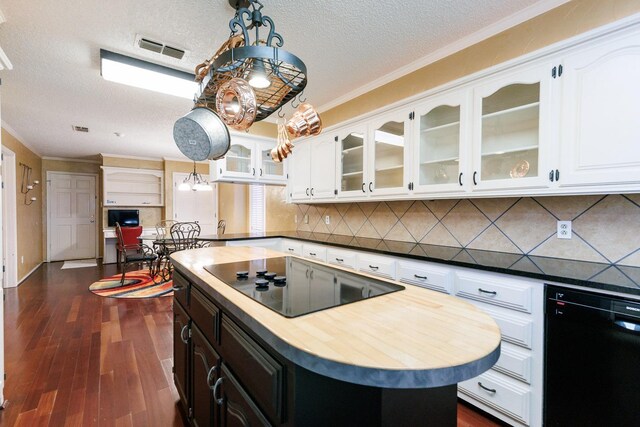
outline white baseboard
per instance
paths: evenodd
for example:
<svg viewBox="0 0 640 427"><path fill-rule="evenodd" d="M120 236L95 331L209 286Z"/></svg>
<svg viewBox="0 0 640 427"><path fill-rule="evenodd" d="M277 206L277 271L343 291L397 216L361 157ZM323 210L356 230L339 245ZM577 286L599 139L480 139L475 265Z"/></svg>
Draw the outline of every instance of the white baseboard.
<svg viewBox="0 0 640 427"><path fill-rule="evenodd" d="M34 272L41 266L42 266L43 262L40 262L39 264L30 271L22 278L19 280L16 286L16 287L22 283L25 280Z"/></svg>

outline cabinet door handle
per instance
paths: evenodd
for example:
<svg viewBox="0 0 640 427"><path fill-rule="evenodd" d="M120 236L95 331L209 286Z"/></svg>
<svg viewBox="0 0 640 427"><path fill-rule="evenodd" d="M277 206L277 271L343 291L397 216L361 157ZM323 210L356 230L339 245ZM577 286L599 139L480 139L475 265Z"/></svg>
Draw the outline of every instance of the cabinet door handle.
<svg viewBox="0 0 640 427"><path fill-rule="evenodd" d="M378 270L379 267L377 266L369 265L369 268L373 270Z"/></svg>
<svg viewBox="0 0 640 427"><path fill-rule="evenodd" d="M478 291L482 293L494 295L497 295L497 292L495 291L488 291L481 288L478 288Z"/></svg>
<svg viewBox="0 0 640 427"><path fill-rule="evenodd" d="M252 175L255 176L255 168L252 168Z"/></svg>
<svg viewBox="0 0 640 427"><path fill-rule="evenodd" d="M184 325L180 333L180 337L181 341L185 344L188 344L188 338L186 339L184 338L184 334L187 329L188 329L188 325Z"/></svg>
<svg viewBox="0 0 640 427"><path fill-rule="evenodd" d="M259 170L260 172L260 176L264 175L263 174L263 171L261 167Z"/></svg>
<svg viewBox="0 0 640 427"><path fill-rule="evenodd" d="M311 188L311 192L310 190L311 193L311 196L314 196L314 188Z"/></svg>
<svg viewBox="0 0 640 427"><path fill-rule="evenodd" d="M459 174L459 185L461 186L463 185L462 180L463 173L461 171Z"/></svg>
<svg viewBox="0 0 640 427"><path fill-rule="evenodd" d="M552 182L554 182L554 170L552 170L549 174L549 180Z"/></svg>
<svg viewBox="0 0 640 427"><path fill-rule="evenodd" d="M292 248L288 248L288 251L293 252L294 252L294 249Z"/></svg>
<svg viewBox="0 0 640 427"><path fill-rule="evenodd" d="M560 175L559 170L556 169L555 174L555 180L558 181L559 181L559 177Z"/></svg>
<svg viewBox="0 0 640 427"><path fill-rule="evenodd" d="M477 178L477 171L474 171L473 176L473 184L476 185L477 185L476 176Z"/></svg>
<svg viewBox="0 0 640 427"><path fill-rule="evenodd" d="M220 174L222 174L222 170L220 167L219 172L220 170Z"/></svg>
<svg viewBox="0 0 640 427"><path fill-rule="evenodd" d="M175 286L175 282L174 280L174 285L172 285L172 290L175 291L180 291L184 289L184 286Z"/></svg>
<svg viewBox="0 0 640 427"><path fill-rule="evenodd" d="M315 256L314 257L318 255L315 253L311 253L310 251L309 255L311 256Z"/></svg>
<svg viewBox="0 0 640 427"><path fill-rule="evenodd" d="M217 366L214 366L208 371L207 376L207 381L206 379L207 384L210 389L213 389L213 385L211 383L213 376L214 371L215 373L216 367Z"/></svg>
<svg viewBox="0 0 640 427"><path fill-rule="evenodd" d="M365 189L365 183L363 183L362 186L362 191L363 193L366 192Z"/></svg>
<svg viewBox="0 0 640 427"><path fill-rule="evenodd" d="M496 389L492 389L484 386L481 382L478 382L478 385L484 390L491 393L496 393L497 391Z"/></svg>
<svg viewBox="0 0 640 427"><path fill-rule="evenodd" d="M307 196L311 195L309 193L309 188L307 188L306 191L305 190Z"/></svg>
<svg viewBox="0 0 640 427"><path fill-rule="evenodd" d="M224 400L221 396L221 398L217 398L218 390L223 381L223 377L220 377L215 383L213 389L213 395L214 399L219 406L223 406Z"/></svg>
<svg viewBox="0 0 640 427"><path fill-rule="evenodd" d="M344 262L344 259L340 258L335 258L336 261L340 263Z"/></svg>
<svg viewBox="0 0 640 427"><path fill-rule="evenodd" d="M368 188L369 186L369 192L372 192L372 182L370 182Z"/></svg>
<svg viewBox="0 0 640 427"><path fill-rule="evenodd" d="M414 277L420 279L427 280L427 276L423 276L415 274L414 273Z"/></svg>

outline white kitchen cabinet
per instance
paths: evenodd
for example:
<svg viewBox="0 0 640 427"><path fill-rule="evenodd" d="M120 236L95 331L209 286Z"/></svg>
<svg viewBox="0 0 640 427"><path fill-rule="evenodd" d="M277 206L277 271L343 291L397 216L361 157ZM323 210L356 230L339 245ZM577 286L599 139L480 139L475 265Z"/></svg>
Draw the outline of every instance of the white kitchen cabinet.
<svg viewBox="0 0 640 427"><path fill-rule="evenodd" d="M453 293L454 283L453 271L447 267L441 267L422 262L400 260L398 263L398 281L431 289L440 292L451 294Z"/></svg>
<svg viewBox="0 0 640 427"><path fill-rule="evenodd" d="M287 253L286 254L302 256L303 254L303 245L299 242L294 240L286 239L282 239L280 251Z"/></svg>
<svg viewBox="0 0 640 427"><path fill-rule="evenodd" d="M471 168L469 172L468 182L472 191L510 190L548 187L550 183L547 171L551 169L549 162L555 146L554 128L550 115L552 104L551 63L526 67L520 67L507 73L500 73L484 80L473 88L473 150Z"/></svg>
<svg viewBox="0 0 640 427"><path fill-rule="evenodd" d="M104 206L164 206L164 172L157 170L151 170L131 168L120 168L103 166L103 188Z"/></svg>
<svg viewBox="0 0 640 427"><path fill-rule="evenodd" d="M445 94L433 97L415 106L415 118L412 122L413 129L412 188L414 194L431 193L455 193L465 191L463 180L466 162L470 161L470 121L469 116L471 103L470 98L470 90L464 88L451 91Z"/></svg>
<svg viewBox="0 0 640 427"><path fill-rule="evenodd" d="M634 30L604 41L593 43L563 58L561 80L562 84L561 117L561 144L562 152L558 183L560 187L583 186L603 186L609 191L616 191L615 185L640 185L640 30Z"/></svg>
<svg viewBox="0 0 640 427"><path fill-rule="evenodd" d="M411 165L410 159L411 153L411 122L413 115L412 110L403 109L380 116L369 123L369 142L365 148L369 148L367 154L368 160L367 164L368 170L366 188L370 196L378 197L396 194L405 194L409 189L409 181Z"/></svg>
<svg viewBox="0 0 640 427"><path fill-rule="evenodd" d="M366 168L367 160L365 147L367 138L367 127L364 125L351 126L340 131L338 136L337 158L336 163L338 179L339 183L338 188L338 198L357 199L367 197L367 191L365 187L368 177Z"/></svg>
<svg viewBox="0 0 640 427"><path fill-rule="evenodd" d="M357 254L357 262L358 270L364 272L375 275L396 280L396 262L392 257L381 256L363 252Z"/></svg>
<svg viewBox="0 0 640 427"><path fill-rule="evenodd" d="M356 252L351 251L342 249L338 249L329 247L327 248L326 261L327 263L335 265L352 269L355 269L357 264L357 256Z"/></svg>
<svg viewBox="0 0 640 427"><path fill-rule="evenodd" d="M289 182L289 191L291 199L295 201L328 200L335 198L336 191L335 144L337 137L330 135L322 135L315 138L310 138L295 144L294 151L290 158L291 168Z"/></svg>
<svg viewBox="0 0 640 427"><path fill-rule="evenodd" d="M303 246L303 257L319 261L326 262L327 249L326 246L312 244L304 243Z"/></svg>
<svg viewBox="0 0 640 427"><path fill-rule="evenodd" d="M275 141L232 135L230 149L223 158L210 163L210 180L216 182L239 182L273 184L280 184L285 185L287 181L287 161L275 162L271 159L270 151L275 145Z"/></svg>

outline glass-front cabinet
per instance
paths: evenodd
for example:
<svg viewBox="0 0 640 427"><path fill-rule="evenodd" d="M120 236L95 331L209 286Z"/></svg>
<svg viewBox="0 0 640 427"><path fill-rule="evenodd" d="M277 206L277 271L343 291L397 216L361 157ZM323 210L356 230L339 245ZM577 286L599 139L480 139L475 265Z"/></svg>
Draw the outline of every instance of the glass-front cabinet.
<svg viewBox="0 0 640 427"><path fill-rule="evenodd" d="M231 145L227 153L222 159L211 162L211 181L258 182L269 184L280 184L285 185L287 180L287 160L280 162L272 161L270 151L277 144L273 141L232 135Z"/></svg>
<svg viewBox="0 0 640 427"><path fill-rule="evenodd" d="M463 174L466 158L461 155L468 143L468 91L456 91L430 100L418 106L415 110L415 118L413 122L414 132L414 153L412 157L413 169L413 193L453 192L464 191Z"/></svg>
<svg viewBox="0 0 640 427"><path fill-rule="evenodd" d="M366 181L366 190L373 196L392 194L405 193L409 190L407 167L411 164L407 161L410 148L410 124L409 112L404 110L383 116L377 120L372 121L370 127L370 145L371 149L368 154L369 166L368 182Z"/></svg>
<svg viewBox="0 0 640 427"><path fill-rule="evenodd" d="M338 138L337 159L336 163L339 180L338 187L338 193L339 197L364 197L368 194L364 186L367 178L365 148L365 141L367 134L367 128L364 126L359 126L346 129L339 133Z"/></svg>
<svg viewBox="0 0 640 427"><path fill-rule="evenodd" d="M474 90L474 158L471 174L471 187L472 191L511 188L520 188L543 187L549 185L547 166L549 148L554 145L554 137L549 128L550 92L550 67L546 65L488 82Z"/></svg>

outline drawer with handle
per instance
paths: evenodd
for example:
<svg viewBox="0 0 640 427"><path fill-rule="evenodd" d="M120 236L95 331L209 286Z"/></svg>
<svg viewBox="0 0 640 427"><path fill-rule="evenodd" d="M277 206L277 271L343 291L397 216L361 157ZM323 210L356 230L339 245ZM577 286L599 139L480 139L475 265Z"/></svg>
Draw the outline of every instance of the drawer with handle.
<svg viewBox="0 0 640 427"><path fill-rule="evenodd" d="M185 308L189 308L189 295L191 286L188 280L177 271L174 270L172 275L173 283L174 298Z"/></svg>
<svg viewBox="0 0 640 427"><path fill-rule="evenodd" d="M327 248L323 246L315 245L303 244L303 257L325 262L327 254Z"/></svg>
<svg viewBox="0 0 640 427"><path fill-rule="evenodd" d="M302 256L303 252L302 247L303 247L302 243L297 242L290 240L285 239L281 242L282 247L281 251L287 253L285 254L293 255L297 255Z"/></svg>
<svg viewBox="0 0 640 427"><path fill-rule="evenodd" d="M358 270L368 273L392 279L396 279L396 261L386 257L382 257L369 254L358 254L357 258L358 262Z"/></svg>
<svg viewBox="0 0 640 427"><path fill-rule="evenodd" d="M327 262L331 264L354 269L356 268L356 253L349 251L329 248L327 251Z"/></svg>
<svg viewBox="0 0 640 427"><path fill-rule="evenodd" d="M532 292L534 284L519 279L498 277L494 274L488 274L474 273L465 271L463 272L457 272L457 290L456 295L524 312L531 313L532 307Z"/></svg>
<svg viewBox="0 0 640 427"><path fill-rule="evenodd" d="M398 261L398 280L404 283L416 285L437 291L449 294L453 293L454 276L452 269L428 265L424 263Z"/></svg>
<svg viewBox="0 0 640 427"><path fill-rule="evenodd" d="M478 307L493 318L500 328L502 340L529 349L533 349L534 333L534 325L533 318L527 315L473 301L469 301Z"/></svg>
<svg viewBox="0 0 640 427"><path fill-rule="evenodd" d="M220 313L219 309L204 296L199 290L194 287L191 289L190 310L190 314L193 320L198 326L210 343L215 345L218 344L218 337Z"/></svg>
<svg viewBox="0 0 640 427"><path fill-rule="evenodd" d="M492 408L512 418L525 424L529 424L531 409L530 410L531 391L528 387L520 384L515 381L493 372L485 372L479 376L462 382L458 384L458 390L462 393L466 394Z"/></svg>
<svg viewBox="0 0 640 427"><path fill-rule="evenodd" d="M531 384L532 366L533 362L532 357L532 353L529 351L520 349L512 344L505 342L501 342L501 352L500 357L492 369L528 384Z"/></svg>

